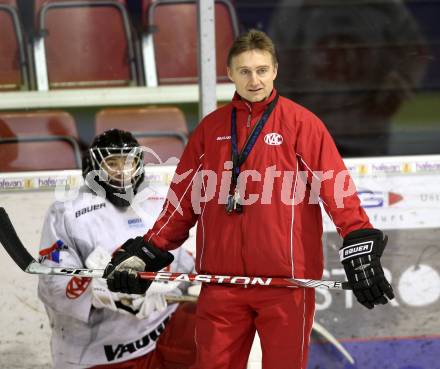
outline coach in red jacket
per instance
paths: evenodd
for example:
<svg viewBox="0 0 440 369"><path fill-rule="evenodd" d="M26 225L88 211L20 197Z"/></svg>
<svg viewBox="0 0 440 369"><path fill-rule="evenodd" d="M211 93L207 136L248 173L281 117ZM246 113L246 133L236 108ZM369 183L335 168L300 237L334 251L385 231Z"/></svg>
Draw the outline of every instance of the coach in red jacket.
<svg viewBox="0 0 440 369"><path fill-rule="evenodd" d="M178 165L162 215L143 238L128 240L115 254L106 271L110 289L130 293L143 291L152 283L137 279L135 270L158 271L170 262L169 250L179 247L187 239L189 230L197 223L197 271L204 274L321 279L323 270L321 201L344 240L340 255L349 282L359 302L369 308L393 298L392 288L385 278L379 259L388 239L378 230L373 228L360 204L353 184L332 139L321 121L307 109L279 95L273 86L278 66L273 43L263 32L252 30L236 40L230 50L228 60L228 75L237 88L233 101L205 117L193 133ZM193 369L245 369L256 329L261 339L264 369L306 369L308 346L315 308L314 289L304 289L204 285L199 298L196 328L197 360Z"/></svg>

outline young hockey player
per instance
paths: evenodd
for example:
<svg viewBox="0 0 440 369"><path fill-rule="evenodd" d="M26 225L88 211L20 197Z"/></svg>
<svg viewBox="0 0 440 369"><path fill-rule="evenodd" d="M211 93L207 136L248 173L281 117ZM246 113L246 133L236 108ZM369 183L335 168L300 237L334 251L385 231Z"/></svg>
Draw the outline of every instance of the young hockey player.
<svg viewBox="0 0 440 369"><path fill-rule="evenodd" d="M51 349L54 368L63 369L96 368L127 369L163 369L179 367L187 369L194 359L194 343L193 305L166 304L166 296L181 295L183 286L142 281L138 282L143 288L150 287L147 293L133 295L109 292L105 279L50 276L40 276L38 294L45 305L52 329ZM85 184L73 200L55 202L48 210L43 229L40 252L41 263L57 267L104 268L110 259L112 254L126 239L142 235L145 227L150 227L161 211L167 188L163 185L148 184L144 179L143 152L135 138L128 131L110 130L96 137L83 159L83 173ZM173 253L174 260L169 267L170 271L192 272L194 264L192 256L182 248ZM137 196L141 196L143 201L137 201Z"/></svg>

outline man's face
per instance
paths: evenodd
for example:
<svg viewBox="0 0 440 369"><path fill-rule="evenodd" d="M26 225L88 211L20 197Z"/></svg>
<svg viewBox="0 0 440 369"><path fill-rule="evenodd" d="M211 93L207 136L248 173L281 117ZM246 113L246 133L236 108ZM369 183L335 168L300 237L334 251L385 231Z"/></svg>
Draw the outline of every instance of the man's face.
<svg viewBox="0 0 440 369"><path fill-rule="evenodd" d="M228 75L230 79L234 84L239 95L250 102L257 102L266 99L270 94L273 88L273 83L277 75L277 66L273 64L272 56L269 52L257 49L246 51L233 57L231 61L231 65L227 69Z"/></svg>

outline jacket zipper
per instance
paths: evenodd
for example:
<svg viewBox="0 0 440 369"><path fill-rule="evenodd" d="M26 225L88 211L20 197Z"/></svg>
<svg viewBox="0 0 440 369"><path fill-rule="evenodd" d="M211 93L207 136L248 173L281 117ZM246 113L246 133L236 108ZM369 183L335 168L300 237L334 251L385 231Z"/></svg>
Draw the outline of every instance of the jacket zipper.
<svg viewBox="0 0 440 369"><path fill-rule="evenodd" d="M245 248L245 238L244 233L245 235L244 226L244 214L239 214L240 220L241 240L241 251L242 261L243 265L244 275L247 275L246 264L246 260L245 253L246 255ZM251 105L246 103L246 105L248 108L248 115L246 125L247 128L250 128L250 126L252 115L252 107ZM247 288L247 284L243 287Z"/></svg>
<svg viewBox="0 0 440 369"><path fill-rule="evenodd" d="M240 220L241 236L241 251L242 261L243 265L244 275L248 275L246 268L245 245L244 238L245 240L244 231L244 214L240 214L239 216ZM251 124L252 114L252 105L246 103L246 105L248 109L248 114L246 124L246 128L250 128ZM245 288L247 288L247 285L244 285Z"/></svg>
<svg viewBox="0 0 440 369"><path fill-rule="evenodd" d="M243 266L244 275L247 276L248 274L246 268L245 246L244 239L244 222L243 218L244 214L240 214L239 217L240 217L241 233L241 251ZM244 285L245 288L247 288L247 285Z"/></svg>

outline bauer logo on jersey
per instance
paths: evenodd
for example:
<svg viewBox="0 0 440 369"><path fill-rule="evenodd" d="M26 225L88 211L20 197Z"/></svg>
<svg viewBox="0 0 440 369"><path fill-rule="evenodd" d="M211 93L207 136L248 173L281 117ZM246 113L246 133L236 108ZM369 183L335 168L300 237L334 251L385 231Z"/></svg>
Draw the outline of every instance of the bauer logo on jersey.
<svg viewBox="0 0 440 369"><path fill-rule="evenodd" d="M47 248L43 249L39 251L39 257L40 255L39 261L41 262L45 260L50 260L55 262L58 263L60 262L60 251L62 250L66 250L68 247L61 240L57 240L54 244Z"/></svg>
<svg viewBox="0 0 440 369"><path fill-rule="evenodd" d="M97 210L104 208L107 205L104 203L99 203L101 204L96 204L88 206L79 210L75 212L75 216L76 218L80 217L80 216L91 212Z"/></svg>
<svg viewBox="0 0 440 369"><path fill-rule="evenodd" d="M351 245L344 248L339 251L340 255L340 260L343 261L349 258L365 254L370 254L372 250L373 245L373 241L367 241L369 242L356 243L358 244Z"/></svg>
<svg viewBox="0 0 440 369"><path fill-rule="evenodd" d="M271 132L273 133L269 133L264 136L264 142L267 144L272 146L277 145L281 145L283 142L283 138L280 133Z"/></svg>

